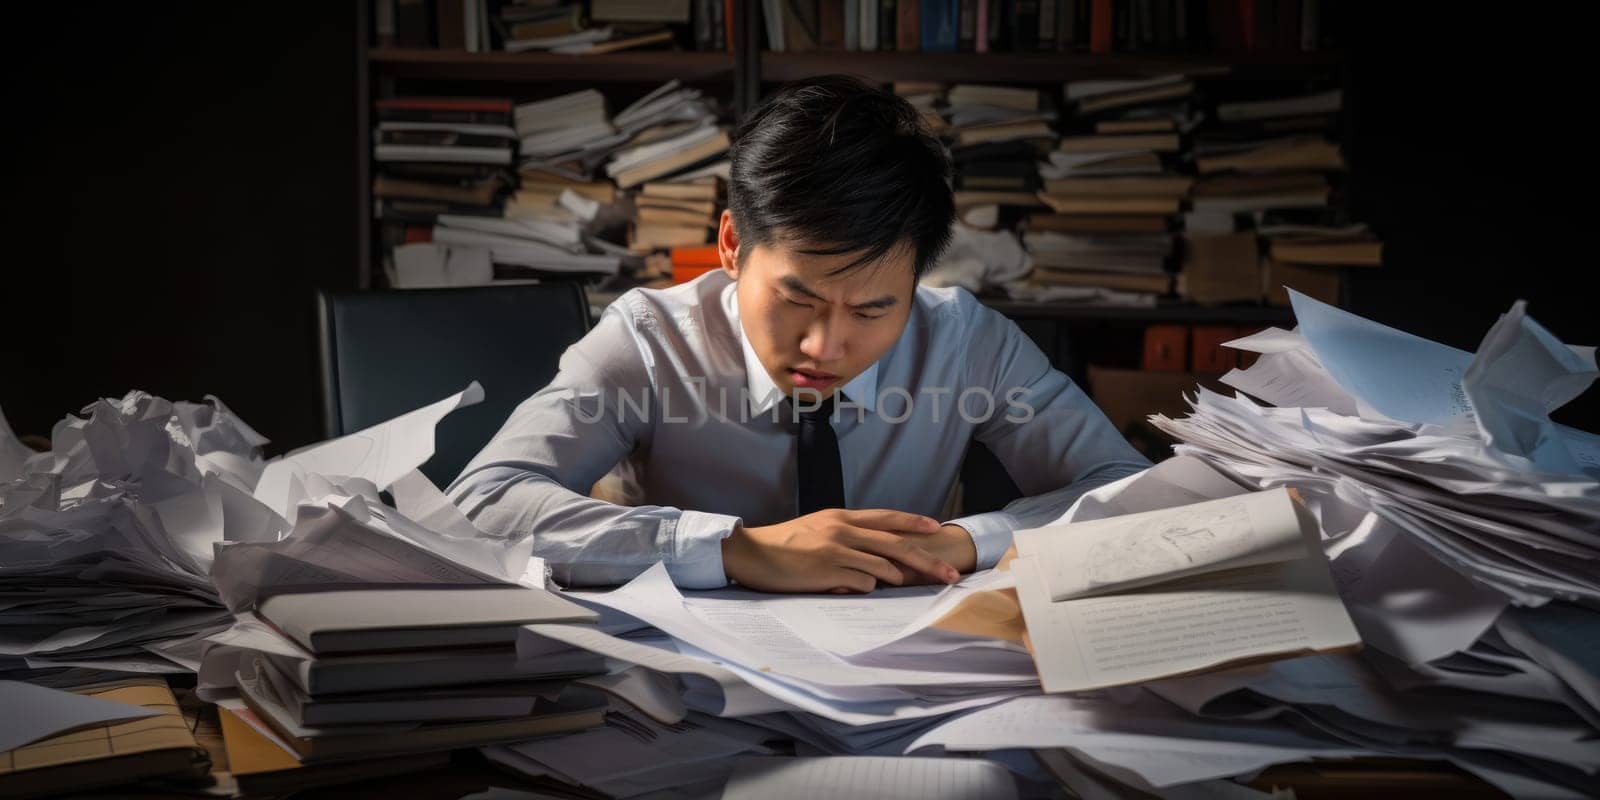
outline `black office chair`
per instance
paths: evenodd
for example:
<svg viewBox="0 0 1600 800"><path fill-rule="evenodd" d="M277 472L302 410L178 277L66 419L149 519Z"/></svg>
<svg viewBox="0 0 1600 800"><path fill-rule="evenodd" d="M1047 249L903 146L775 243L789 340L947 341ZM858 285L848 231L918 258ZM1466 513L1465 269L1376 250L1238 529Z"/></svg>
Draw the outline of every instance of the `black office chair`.
<svg viewBox="0 0 1600 800"><path fill-rule="evenodd" d="M588 306L579 283L554 282L481 287L317 294L324 428L329 437L356 431L446 397L477 380L485 390L484 402L452 413L438 426L435 454L421 469L440 488L447 486L500 428L516 405L547 384L556 374L561 353L590 329Z"/></svg>

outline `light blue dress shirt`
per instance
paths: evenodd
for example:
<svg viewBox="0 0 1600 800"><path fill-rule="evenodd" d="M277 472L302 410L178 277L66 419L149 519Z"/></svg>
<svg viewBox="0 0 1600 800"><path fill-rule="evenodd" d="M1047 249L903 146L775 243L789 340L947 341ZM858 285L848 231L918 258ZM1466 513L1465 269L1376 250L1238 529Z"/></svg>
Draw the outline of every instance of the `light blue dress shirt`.
<svg viewBox="0 0 1600 800"><path fill-rule="evenodd" d="M498 537L533 536L534 548L564 586L621 584L661 560L679 587L705 589L726 585L720 543L740 524L759 527L797 516L796 441L792 404L785 403L742 332L732 279L716 270L692 282L662 290L633 289L608 306L594 330L565 352L553 383L520 404L494 438L447 491L479 529ZM964 527L974 539L979 569L991 567L1010 545L1012 530L1047 524L1084 492L1150 466L1121 436L1091 400L1010 321L963 290L918 287L904 332L879 362L846 384L834 416L848 507L896 509L939 518L970 441L981 441L992 450L1025 497L1000 510L944 521ZM626 458L649 505L620 506L586 496L593 484Z"/></svg>

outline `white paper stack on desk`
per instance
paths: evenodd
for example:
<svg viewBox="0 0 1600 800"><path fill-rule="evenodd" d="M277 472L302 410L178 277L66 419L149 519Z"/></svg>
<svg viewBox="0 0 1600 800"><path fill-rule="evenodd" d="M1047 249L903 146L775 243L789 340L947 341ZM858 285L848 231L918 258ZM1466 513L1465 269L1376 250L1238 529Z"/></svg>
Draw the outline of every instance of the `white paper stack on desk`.
<svg viewBox="0 0 1600 800"><path fill-rule="evenodd" d="M21 445L0 420L0 672L74 666L142 672L181 672L192 668L197 652L190 641L227 625L228 614L207 577L214 544L227 538L250 539L264 518L251 515L249 491L263 467L258 448L266 442L213 397L203 404L170 402L136 390L119 399L100 400L54 427L51 451L36 454ZM235 524L225 533L224 520L231 515Z"/></svg>
<svg viewBox="0 0 1600 800"><path fill-rule="evenodd" d="M574 600L635 618L641 626L661 632L656 638L625 637L584 626L540 624L526 627L518 651L530 658L558 648L577 647L678 678L686 707L709 714L740 718L807 740L826 753L898 752L916 733L948 715L1037 691L1038 679L1029 656L1020 644L929 629L928 625L972 592L1009 585L1009 573L992 573L969 577L962 586L889 588L868 596L777 596L734 590L681 594L659 564L622 588L606 593L570 593Z"/></svg>
<svg viewBox="0 0 1600 800"><path fill-rule="evenodd" d="M575 689L567 678L603 671L601 658L587 653L560 653L520 662L513 647L519 625L535 622L592 623L596 615L540 589L487 587L470 589L381 589L274 595L260 603L259 616L289 641L261 642L241 660L235 678L244 703L305 761L387 755L483 745L599 725L605 700L592 690Z"/></svg>
<svg viewBox="0 0 1600 800"><path fill-rule="evenodd" d="M1270 330L1234 344L1263 354L1256 364L1222 380L1277 407L1200 390L1189 417L1151 420L1180 441L1177 452L1203 460L1250 487L1294 486L1321 521L1334 575L1367 648L1358 656L1324 656L1153 684L1152 689L1192 712L1210 717L1291 720L1355 746L1392 754L1446 758L1517 796L1595 796L1600 788L1600 659L1592 643L1600 639L1600 469L1600 437L1557 424L1548 413L1586 390L1597 376L1593 348L1565 345L1528 317L1520 301L1487 333L1476 354L1449 348L1294 294L1299 332Z"/></svg>

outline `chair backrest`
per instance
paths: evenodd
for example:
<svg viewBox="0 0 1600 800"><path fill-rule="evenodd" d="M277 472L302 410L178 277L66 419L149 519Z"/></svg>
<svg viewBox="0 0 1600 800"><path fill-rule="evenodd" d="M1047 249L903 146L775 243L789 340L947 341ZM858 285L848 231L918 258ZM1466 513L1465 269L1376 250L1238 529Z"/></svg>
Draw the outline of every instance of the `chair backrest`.
<svg viewBox="0 0 1600 800"><path fill-rule="evenodd" d="M485 401L447 416L437 430L435 455L421 469L437 486L446 487L504 423L516 405L550 382L557 372L560 355L589 329L589 310L580 284L569 282L476 287L317 294L324 432L331 437L356 431L443 398L477 380L485 390Z"/></svg>

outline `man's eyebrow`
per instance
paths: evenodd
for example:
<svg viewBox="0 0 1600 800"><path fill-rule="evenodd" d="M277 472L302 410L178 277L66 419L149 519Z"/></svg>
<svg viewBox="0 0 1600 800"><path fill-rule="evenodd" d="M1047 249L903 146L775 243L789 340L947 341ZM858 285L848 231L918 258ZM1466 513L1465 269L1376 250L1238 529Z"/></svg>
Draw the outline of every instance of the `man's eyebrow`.
<svg viewBox="0 0 1600 800"><path fill-rule="evenodd" d="M898 298L892 295L886 295L875 299L861 303L853 304L847 304L850 308L858 310L871 310L888 308L897 304ZM813 299L825 301L825 299L807 287L797 278L793 276L785 276L780 280L784 287Z"/></svg>
<svg viewBox="0 0 1600 800"><path fill-rule="evenodd" d="M786 276L781 279L781 283L788 289L817 300L826 300L804 285L798 278L791 276Z"/></svg>
<svg viewBox="0 0 1600 800"><path fill-rule="evenodd" d="M894 306L898 301L897 297L890 295L886 295L879 298L866 302L855 304L850 304L851 308L859 310L865 309L869 310L878 309L885 309Z"/></svg>

